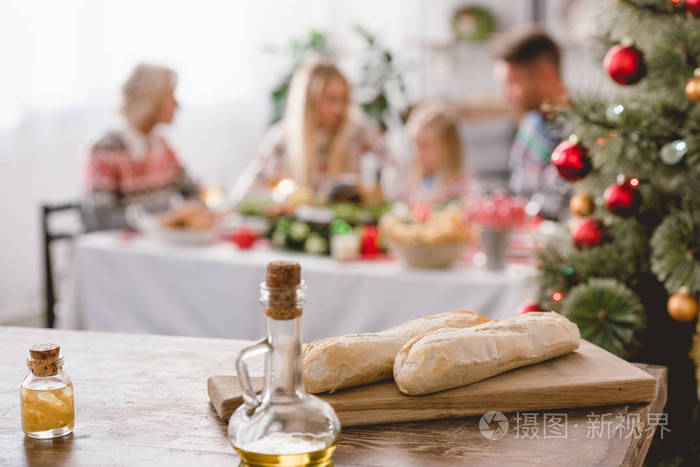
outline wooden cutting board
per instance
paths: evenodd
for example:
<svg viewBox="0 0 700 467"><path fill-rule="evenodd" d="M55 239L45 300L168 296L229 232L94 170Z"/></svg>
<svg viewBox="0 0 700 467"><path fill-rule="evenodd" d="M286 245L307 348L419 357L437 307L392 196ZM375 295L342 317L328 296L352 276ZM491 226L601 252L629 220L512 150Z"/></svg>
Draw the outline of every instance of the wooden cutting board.
<svg viewBox="0 0 700 467"><path fill-rule="evenodd" d="M573 353L531 366L516 369L470 385L423 396L407 396L400 393L392 379L319 396L333 406L343 426L367 425L480 415L490 411L506 413L621 404L653 401L655 394L655 379L641 369L582 339L579 349ZM242 402L237 376L211 376L208 380L208 393L213 406L220 417L226 420ZM257 390L262 390L262 378L253 378Z"/></svg>

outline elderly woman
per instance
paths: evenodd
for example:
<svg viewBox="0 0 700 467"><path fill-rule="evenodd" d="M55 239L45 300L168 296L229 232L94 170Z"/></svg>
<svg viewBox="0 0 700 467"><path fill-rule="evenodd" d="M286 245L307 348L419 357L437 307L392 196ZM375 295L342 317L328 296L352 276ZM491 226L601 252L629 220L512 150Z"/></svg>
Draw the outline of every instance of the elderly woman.
<svg viewBox="0 0 700 467"><path fill-rule="evenodd" d="M386 163L387 157L382 134L356 111L352 105L351 86L346 78L333 62L323 59L315 59L304 64L297 69L293 76L283 119L269 129L261 145L258 155L239 178L233 191L234 200L265 197L270 187L284 178L293 180L299 186L303 186L317 192L322 183L349 174L360 175L362 156L373 154Z"/></svg>
<svg viewBox="0 0 700 467"><path fill-rule="evenodd" d="M143 64L136 67L122 88L123 102L120 122L105 134L91 149L86 169L87 191L84 203L84 220L87 230L100 230L126 227L124 211L131 203L138 203L151 211L168 209L170 201L174 196L190 197L196 194L197 186L189 177L172 149L157 131L158 125L171 123L178 105L174 95L178 77L173 70L162 66Z"/></svg>

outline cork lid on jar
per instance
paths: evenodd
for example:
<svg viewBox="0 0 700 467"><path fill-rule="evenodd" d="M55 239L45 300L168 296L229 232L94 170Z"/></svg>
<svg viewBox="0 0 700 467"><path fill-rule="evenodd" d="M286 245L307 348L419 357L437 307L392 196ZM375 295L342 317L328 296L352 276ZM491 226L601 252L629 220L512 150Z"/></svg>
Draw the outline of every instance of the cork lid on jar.
<svg viewBox="0 0 700 467"><path fill-rule="evenodd" d="M34 375L39 376L53 376L57 374L62 365L62 360L59 355L60 353L60 345L49 343L37 344L31 347L29 351L31 357L27 359L27 365Z"/></svg>
<svg viewBox="0 0 700 467"><path fill-rule="evenodd" d="M301 268L299 262L285 261L274 261L267 264L266 283L268 287L280 288L285 287L294 287L300 284L301 280Z"/></svg>
<svg viewBox="0 0 700 467"><path fill-rule="evenodd" d="M267 305L265 308L265 314L274 319L283 320L294 319L300 317L302 313L302 307L297 298L297 288L301 283L301 268L299 262L281 261L268 262L265 284L269 291L269 297Z"/></svg>

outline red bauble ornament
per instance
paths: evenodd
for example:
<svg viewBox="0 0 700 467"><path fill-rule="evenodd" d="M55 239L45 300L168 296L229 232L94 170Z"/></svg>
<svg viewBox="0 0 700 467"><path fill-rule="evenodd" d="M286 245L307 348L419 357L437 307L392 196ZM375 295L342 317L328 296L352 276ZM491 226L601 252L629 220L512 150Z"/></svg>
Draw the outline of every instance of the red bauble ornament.
<svg viewBox="0 0 700 467"><path fill-rule="evenodd" d="M600 245L603 243L604 235L604 229L602 224L596 220L591 218L587 218L580 221L577 226L574 233L574 241L577 247L581 248L588 247L592 247Z"/></svg>
<svg viewBox="0 0 700 467"><path fill-rule="evenodd" d="M693 16L696 17L696 18L700 16L700 0L685 0L685 7L688 12Z"/></svg>
<svg viewBox="0 0 700 467"><path fill-rule="evenodd" d="M642 54L638 49L631 45L618 44L610 49L605 56L604 63L605 70L612 79L619 84L624 85L629 85L634 84L641 80L646 74L646 65Z"/></svg>
<svg viewBox="0 0 700 467"><path fill-rule="evenodd" d="M592 169L591 159L586 148L578 143L574 136L570 139L559 144L554 150L551 157L551 161L557 169L561 177L569 181L576 181L581 179L587 175Z"/></svg>
<svg viewBox="0 0 700 467"><path fill-rule="evenodd" d="M518 314L523 314L527 313L532 312L542 311L542 308L539 302L535 301L531 301L523 304L520 308Z"/></svg>
<svg viewBox="0 0 700 467"><path fill-rule="evenodd" d="M611 213L621 216L628 216L633 214L639 205L641 200L639 195L636 189L636 185L626 180L621 183L616 183L609 186L604 193L604 199L606 206Z"/></svg>

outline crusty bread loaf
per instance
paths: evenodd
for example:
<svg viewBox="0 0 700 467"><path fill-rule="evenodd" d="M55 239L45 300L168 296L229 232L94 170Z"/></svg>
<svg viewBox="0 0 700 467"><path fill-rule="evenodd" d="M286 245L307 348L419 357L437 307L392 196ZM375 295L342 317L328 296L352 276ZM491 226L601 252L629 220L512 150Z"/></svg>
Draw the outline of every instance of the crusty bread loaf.
<svg viewBox="0 0 700 467"><path fill-rule="evenodd" d="M391 377L395 356L405 343L415 336L440 328L463 328L489 322L488 318L480 314L468 311L451 311L410 321L387 330L376 333L367 333L333 337L315 341L305 346L303 354L304 380L307 391L314 393L329 391L370 383Z"/></svg>
<svg viewBox="0 0 700 467"><path fill-rule="evenodd" d="M555 312L532 312L499 322L492 322L464 329L440 329L417 336L409 341L397 354L393 370L395 382L402 393L410 395L421 395L465 385L488 378L511 369L539 362L574 351L579 346L580 334L577 325Z"/></svg>

